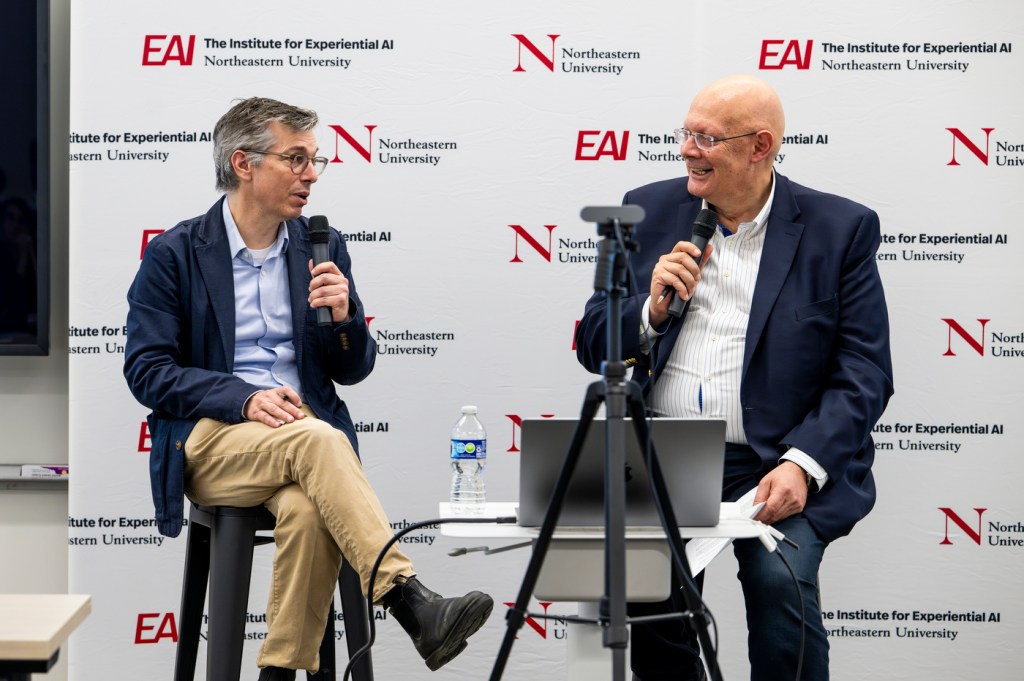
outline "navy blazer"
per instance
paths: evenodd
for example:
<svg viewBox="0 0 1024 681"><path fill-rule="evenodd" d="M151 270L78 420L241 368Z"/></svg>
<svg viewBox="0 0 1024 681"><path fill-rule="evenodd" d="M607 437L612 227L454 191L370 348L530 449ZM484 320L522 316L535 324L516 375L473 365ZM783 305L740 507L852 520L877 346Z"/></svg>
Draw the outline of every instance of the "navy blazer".
<svg viewBox="0 0 1024 681"><path fill-rule="evenodd" d="M150 241L139 269L129 292L124 374L135 399L153 411L148 418L151 440L150 475L159 532L172 537L180 534L183 517L184 444L197 421L205 416L229 423L241 423L244 401L259 388L232 375L235 337L235 300L230 250L222 210L223 197L204 215L183 222ZM323 328L317 325L315 312L308 303L310 244L305 216L285 222L289 238L286 255L293 324L293 340L304 399L317 416L345 433L354 448L358 447L355 429L345 403L338 396L334 383L351 386L369 375L375 363L377 346L371 337L351 273L351 262L344 240L336 230L330 230L329 255L349 281L353 318L348 322Z"/></svg>
<svg viewBox="0 0 1024 681"><path fill-rule="evenodd" d="M845 534L872 509L876 493L871 467L875 453L871 432L893 392L887 309L874 255L881 240L877 213L850 200L805 188L776 173L775 191L748 322L740 391L744 427L749 443L762 460L762 475L772 469L790 446L810 454L827 472L830 480L823 490L809 494L804 513L815 529L829 541ZM648 295L654 265L681 240L688 241L703 200L688 193L686 177L650 184L628 192L623 203L643 206L646 218L634 230L641 251L629 256L639 290L629 289L622 303L622 358L638 360L631 378L648 391L652 377L660 376L682 325L674 322L658 342L654 368L640 349L641 309ZM606 294L598 292L589 300L577 331L577 356L585 368L598 374L607 354Z"/></svg>

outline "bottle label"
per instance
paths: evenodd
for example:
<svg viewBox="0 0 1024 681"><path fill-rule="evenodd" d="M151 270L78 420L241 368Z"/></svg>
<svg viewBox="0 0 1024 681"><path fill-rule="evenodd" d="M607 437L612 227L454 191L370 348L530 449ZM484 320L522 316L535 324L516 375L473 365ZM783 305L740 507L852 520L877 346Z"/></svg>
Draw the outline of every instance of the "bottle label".
<svg viewBox="0 0 1024 681"><path fill-rule="evenodd" d="M486 439L474 440L465 440L451 439L451 459L486 459Z"/></svg>

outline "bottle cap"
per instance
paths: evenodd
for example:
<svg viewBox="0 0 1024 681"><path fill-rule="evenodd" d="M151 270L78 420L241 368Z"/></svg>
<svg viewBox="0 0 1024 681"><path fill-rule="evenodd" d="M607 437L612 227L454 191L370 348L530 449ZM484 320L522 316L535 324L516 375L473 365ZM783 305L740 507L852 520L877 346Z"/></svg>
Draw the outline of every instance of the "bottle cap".
<svg viewBox="0 0 1024 681"><path fill-rule="evenodd" d="M461 408L461 412L464 414L477 414L477 407L474 405L466 405Z"/></svg>

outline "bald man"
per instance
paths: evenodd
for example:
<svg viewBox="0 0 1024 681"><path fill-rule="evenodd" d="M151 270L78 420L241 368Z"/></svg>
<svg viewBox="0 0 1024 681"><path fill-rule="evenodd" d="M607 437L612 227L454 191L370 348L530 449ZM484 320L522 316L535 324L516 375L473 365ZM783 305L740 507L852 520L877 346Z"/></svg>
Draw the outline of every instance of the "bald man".
<svg viewBox="0 0 1024 681"><path fill-rule="evenodd" d="M760 79L738 76L715 82L697 94L677 135L688 176L646 185L627 193L623 203L643 206L646 216L634 232L641 249L629 257L641 289L626 292L621 319L623 356L638 361L631 378L641 386L654 417L725 418L728 427L722 501L733 501L754 489L754 502L766 504L756 518L777 528L800 547L779 546L800 582L800 596L785 564L755 539L734 542L747 613L749 659L752 681L792 680L802 665L801 679L828 680L828 645L819 603L818 571L826 546L849 532L875 503L872 430L893 391L887 310L874 255L881 239L877 213L852 201L795 184L772 169L785 129L784 111L777 93ZM638 681L704 679L695 638L686 623L633 626L632 669ZM589 300L577 332L578 359L596 374L607 356L606 293L598 292ZM690 240L695 217L703 207L717 211L719 225L703 254ZM631 608L631 613L686 609L677 588L667 603ZM674 295L690 302L681 320L669 316L667 309Z"/></svg>

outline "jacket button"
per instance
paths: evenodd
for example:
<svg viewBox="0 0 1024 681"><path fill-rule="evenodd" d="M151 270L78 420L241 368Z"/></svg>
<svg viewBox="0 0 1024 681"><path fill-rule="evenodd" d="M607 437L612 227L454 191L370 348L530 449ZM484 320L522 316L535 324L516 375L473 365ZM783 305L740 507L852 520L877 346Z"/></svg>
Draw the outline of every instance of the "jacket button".
<svg viewBox="0 0 1024 681"><path fill-rule="evenodd" d="M179 450L179 452L182 448L182 442L179 440L177 440L175 444L176 450Z"/></svg>

